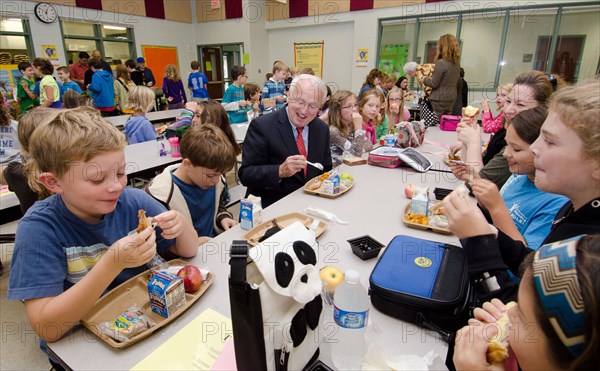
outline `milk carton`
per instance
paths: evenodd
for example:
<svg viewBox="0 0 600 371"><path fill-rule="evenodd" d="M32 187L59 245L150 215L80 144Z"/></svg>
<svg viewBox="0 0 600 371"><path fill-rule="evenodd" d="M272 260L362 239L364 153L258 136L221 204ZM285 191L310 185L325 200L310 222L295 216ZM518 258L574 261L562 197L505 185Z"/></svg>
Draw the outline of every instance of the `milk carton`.
<svg viewBox="0 0 600 371"><path fill-rule="evenodd" d="M261 198L251 195L248 196L250 197L241 199L240 204L240 223L242 229L248 230L261 223L262 223L262 209Z"/></svg>
<svg viewBox="0 0 600 371"><path fill-rule="evenodd" d="M156 313L166 318L173 314L181 307L185 305L186 301L183 281L180 277L162 272L156 272L149 281L148 286L148 290L150 301L151 310Z"/></svg>
<svg viewBox="0 0 600 371"><path fill-rule="evenodd" d="M412 198L410 208L410 212L414 214L419 214L427 216L428 215L429 207L428 189L426 188L416 187Z"/></svg>

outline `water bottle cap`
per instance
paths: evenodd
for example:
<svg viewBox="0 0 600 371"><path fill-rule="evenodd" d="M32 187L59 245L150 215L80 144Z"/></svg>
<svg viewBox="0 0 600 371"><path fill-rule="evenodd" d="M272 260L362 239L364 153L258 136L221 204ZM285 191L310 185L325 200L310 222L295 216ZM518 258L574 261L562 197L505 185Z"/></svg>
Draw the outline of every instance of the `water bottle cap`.
<svg viewBox="0 0 600 371"><path fill-rule="evenodd" d="M345 275L345 281L349 283L350 284L354 284L359 283L360 279L360 274L355 270L348 270L344 273Z"/></svg>

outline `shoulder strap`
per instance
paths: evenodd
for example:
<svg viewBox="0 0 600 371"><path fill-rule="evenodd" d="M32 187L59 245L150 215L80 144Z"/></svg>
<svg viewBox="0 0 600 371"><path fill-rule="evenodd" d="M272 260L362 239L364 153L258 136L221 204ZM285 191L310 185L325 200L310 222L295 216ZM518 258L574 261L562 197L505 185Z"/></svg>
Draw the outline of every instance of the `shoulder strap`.
<svg viewBox="0 0 600 371"><path fill-rule="evenodd" d="M230 275L230 279L231 283L240 284L245 284L246 280L246 266L248 254L248 245L247 241L243 240L234 240L232 243L230 253L230 261L229 263L231 267Z"/></svg>
<svg viewBox="0 0 600 371"><path fill-rule="evenodd" d="M124 87L127 92L129 92L128 88L127 87L119 77L117 80L123 87Z"/></svg>

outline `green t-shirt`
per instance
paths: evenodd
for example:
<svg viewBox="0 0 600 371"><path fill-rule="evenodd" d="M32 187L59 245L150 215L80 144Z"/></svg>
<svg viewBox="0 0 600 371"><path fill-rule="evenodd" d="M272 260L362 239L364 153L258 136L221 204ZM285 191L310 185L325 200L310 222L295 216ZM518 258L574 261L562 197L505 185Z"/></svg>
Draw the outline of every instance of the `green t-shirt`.
<svg viewBox="0 0 600 371"><path fill-rule="evenodd" d="M34 107L39 106L39 99L31 99L22 86L22 82L24 81L27 83L29 91L32 92L35 86L35 82L31 80L22 76L18 83L17 88L17 98L20 98L20 109L21 115Z"/></svg>

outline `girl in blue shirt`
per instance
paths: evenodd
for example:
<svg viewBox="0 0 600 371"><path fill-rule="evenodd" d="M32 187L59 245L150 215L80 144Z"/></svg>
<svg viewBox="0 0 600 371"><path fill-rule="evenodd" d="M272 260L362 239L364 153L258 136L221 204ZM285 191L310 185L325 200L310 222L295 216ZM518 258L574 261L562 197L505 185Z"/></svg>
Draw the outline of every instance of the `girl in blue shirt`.
<svg viewBox="0 0 600 371"><path fill-rule="evenodd" d="M530 249L538 249L548 234L557 213L568 200L566 197L545 192L535 187L535 168L533 160L533 155L529 148L539 135L541 127L547 117L547 109L541 106L523 111L514 117L507 129L506 136L507 145L504 154L512 174L500 191L492 181L481 179L476 180L472 185L473 193L481 206L487 209L490 214L494 226L515 240L523 241Z"/></svg>

